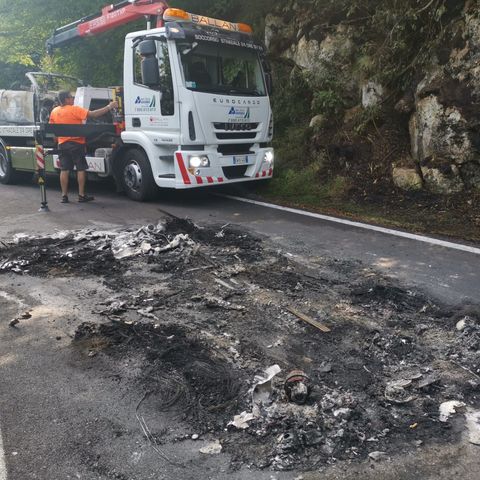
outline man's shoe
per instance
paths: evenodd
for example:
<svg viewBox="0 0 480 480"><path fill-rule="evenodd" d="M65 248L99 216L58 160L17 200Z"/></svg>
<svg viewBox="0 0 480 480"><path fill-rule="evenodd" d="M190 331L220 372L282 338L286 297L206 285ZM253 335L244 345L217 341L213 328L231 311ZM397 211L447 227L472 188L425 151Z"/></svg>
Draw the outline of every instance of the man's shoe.
<svg viewBox="0 0 480 480"><path fill-rule="evenodd" d="M69 203L69 199L67 195L63 195L61 199L61 203Z"/></svg>
<svg viewBox="0 0 480 480"><path fill-rule="evenodd" d="M79 195L78 200L78 202L82 203L89 202L94 200L94 198L93 196L83 195Z"/></svg>

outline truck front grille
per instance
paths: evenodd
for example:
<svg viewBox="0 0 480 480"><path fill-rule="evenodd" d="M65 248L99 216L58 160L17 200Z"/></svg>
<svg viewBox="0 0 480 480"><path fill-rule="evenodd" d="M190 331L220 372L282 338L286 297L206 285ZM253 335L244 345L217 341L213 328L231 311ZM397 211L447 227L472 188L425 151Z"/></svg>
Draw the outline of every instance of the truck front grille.
<svg viewBox="0 0 480 480"><path fill-rule="evenodd" d="M224 167L222 168L224 175L227 179L231 179L240 178L244 177L248 166L243 165L239 165L237 166L232 166Z"/></svg>
<svg viewBox="0 0 480 480"><path fill-rule="evenodd" d="M222 140L228 140L233 139L231 140L242 139L253 139L257 136L257 132L245 133L234 132L222 133L216 132L216 135L217 139Z"/></svg>
<svg viewBox="0 0 480 480"><path fill-rule="evenodd" d="M254 130L258 127L259 123L214 123L214 127L216 130L235 131L247 131Z"/></svg>
<svg viewBox="0 0 480 480"><path fill-rule="evenodd" d="M223 156L233 155L252 154L251 149L253 146L253 144L246 143L248 144L228 144L218 145L217 150Z"/></svg>

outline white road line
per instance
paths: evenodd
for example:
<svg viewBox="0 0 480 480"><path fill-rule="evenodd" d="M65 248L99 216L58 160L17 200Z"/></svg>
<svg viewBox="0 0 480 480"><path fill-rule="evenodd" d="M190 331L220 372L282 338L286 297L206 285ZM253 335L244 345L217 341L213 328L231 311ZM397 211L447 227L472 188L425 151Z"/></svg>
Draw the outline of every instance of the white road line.
<svg viewBox="0 0 480 480"><path fill-rule="evenodd" d="M0 430L0 480L7 480L7 475L5 459L4 451L3 447L2 434Z"/></svg>
<svg viewBox="0 0 480 480"><path fill-rule="evenodd" d="M447 248L454 249L480 255L480 248L470 246L441 240L424 236L376 226L352 221L300 210L257 201L240 197L228 195L218 195L223 197L243 202L292 213L350 226L383 233L386 234L409 239Z"/></svg>

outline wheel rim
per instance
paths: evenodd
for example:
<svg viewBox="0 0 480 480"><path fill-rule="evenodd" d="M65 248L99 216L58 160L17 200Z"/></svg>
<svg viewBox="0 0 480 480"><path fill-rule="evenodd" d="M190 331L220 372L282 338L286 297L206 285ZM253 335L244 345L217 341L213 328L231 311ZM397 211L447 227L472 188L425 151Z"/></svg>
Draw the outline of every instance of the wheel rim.
<svg viewBox="0 0 480 480"><path fill-rule="evenodd" d="M140 190L142 185L142 172L139 164L134 160L130 160L127 164L124 169L124 177L125 185L131 190L136 192Z"/></svg>
<svg viewBox="0 0 480 480"><path fill-rule="evenodd" d="M0 175L1 177L5 177L7 174L8 170L8 166L7 159L3 152L0 152Z"/></svg>

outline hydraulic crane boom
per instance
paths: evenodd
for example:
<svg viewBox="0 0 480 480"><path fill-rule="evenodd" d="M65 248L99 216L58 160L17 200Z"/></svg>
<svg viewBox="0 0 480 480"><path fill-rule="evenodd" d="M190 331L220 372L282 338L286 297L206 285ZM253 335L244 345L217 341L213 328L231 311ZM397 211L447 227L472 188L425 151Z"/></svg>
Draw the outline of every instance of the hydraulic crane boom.
<svg viewBox="0 0 480 480"><path fill-rule="evenodd" d="M163 12L168 8L168 4L163 0L125 0L116 4L111 4L103 8L101 13L90 15L55 30L53 35L46 42L47 52L51 53L54 48L64 45L70 42L83 37L92 36L108 31L143 17L147 17L151 21L155 21L157 27L163 26Z"/></svg>

